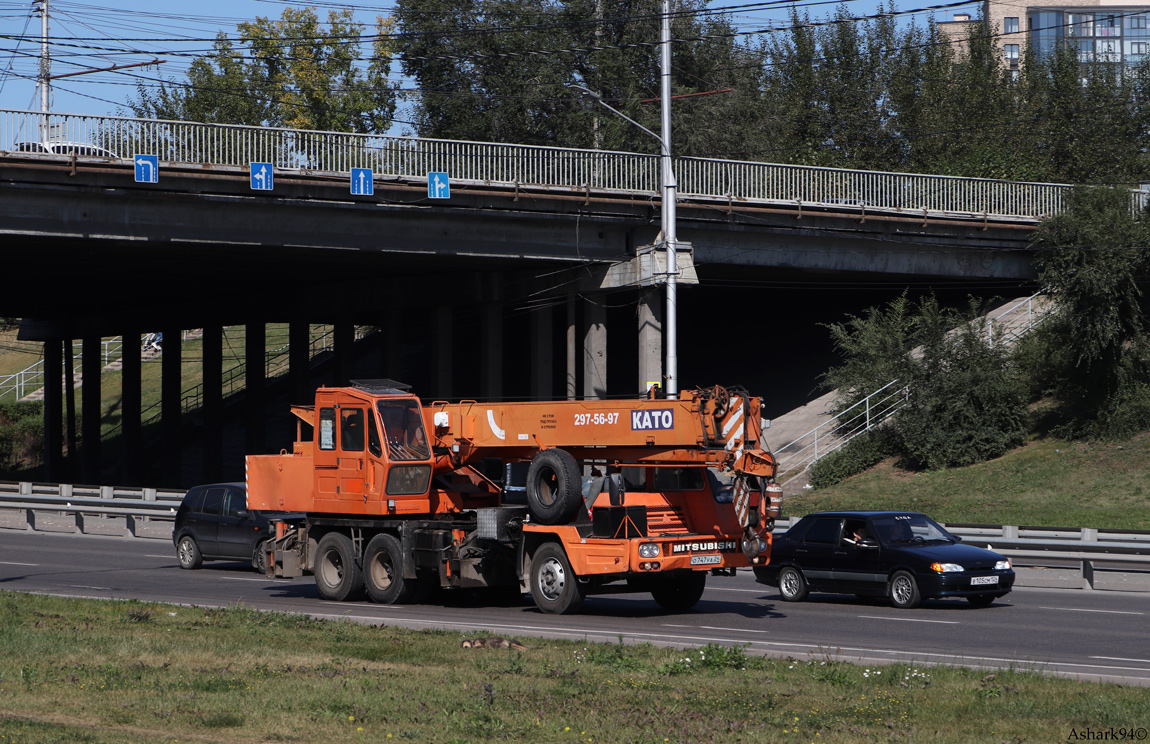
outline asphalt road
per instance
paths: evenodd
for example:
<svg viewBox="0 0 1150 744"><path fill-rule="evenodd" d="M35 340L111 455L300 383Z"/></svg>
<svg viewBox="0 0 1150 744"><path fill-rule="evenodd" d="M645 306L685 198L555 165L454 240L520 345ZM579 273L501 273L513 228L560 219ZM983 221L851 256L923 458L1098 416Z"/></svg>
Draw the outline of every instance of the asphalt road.
<svg viewBox="0 0 1150 744"><path fill-rule="evenodd" d="M750 644L749 652L802 659L831 657L869 664L894 662L949 663L989 668L1026 667L1066 676L1150 686L1150 593L1020 588L988 608L974 609L962 600L933 600L912 611L898 611L886 602L818 594L802 603L784 603L773 588L756 584L748 571L734 578L710 578L703 600L689 613L667 613L645 594L589 597L582 615L556 616L540 613L527 597L516 606L488 606L475 596L446 593L430 605L382 606L366 602L338 603L321 600L311 577L292 580L265 579L241 563L207 563L198 571L180 570L172 544L164 541L0 530L0 590L95 598L137 599L203 606L224 606L241 603L257 608L417 628L432 627L467 631L480 630L507 636L643 642L684 648L712 643Z"/></svg>

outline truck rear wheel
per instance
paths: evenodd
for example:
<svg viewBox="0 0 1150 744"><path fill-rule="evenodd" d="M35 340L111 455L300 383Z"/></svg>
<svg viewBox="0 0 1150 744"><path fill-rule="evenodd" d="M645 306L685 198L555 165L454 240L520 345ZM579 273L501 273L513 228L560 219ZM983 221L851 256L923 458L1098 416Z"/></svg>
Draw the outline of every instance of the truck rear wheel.
<svg viewBox="0 0 1150 744"><path fill-rule="evenodd" d="M404 577L405 560L401 542L393 535L382 533L372 538L367 547L364 560L365 587L370 600L383 604L396 604L407 603L424 593L420 591L422 582L418 579L409 579Z"/></svg>
<svg viewBox="0 0 1150 744"><path fill-rule="evenodd" d="M570 454L560 449L546 449L536 454L528 470L526 486L526 496L531 516L536 522L547 525L567 523L576 513L582 500L580 474L578 464Z"/></svg>
<svg viewBox="0 0 1150 744"><path fill-rule="evenodd" d="M552 614L570 614L579 610L584 600L584 590L578 581L563 548L555 543L545 543L536 550L531 562L531 594L537 606L544 612Z"/></svg>
<svg viewBox="0 0 1150 744"><path fill-rule="evenodd" d="M330 532L322 537L318 543L315 567L315 581L321 595L326 599L334 601L344 601L357 597L363 588L363 577L351 539L342 533Z"/></svg>
<svg viewBox="0 0 1150 744"><path fill-rule="evenodd" d="M651 592L653 599L663 608L670 611L684 611L693 608L700 600L705 589L707 573L700 571L693 571L689 573L663 581L652 587Z"/></svg>

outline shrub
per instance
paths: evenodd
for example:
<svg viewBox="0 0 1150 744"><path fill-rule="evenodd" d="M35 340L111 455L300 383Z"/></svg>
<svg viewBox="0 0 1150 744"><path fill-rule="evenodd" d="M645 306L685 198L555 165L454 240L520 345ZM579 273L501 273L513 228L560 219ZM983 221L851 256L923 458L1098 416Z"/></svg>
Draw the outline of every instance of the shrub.
<svg viewBox="0 0 1150 744"><path fill-rule="evenodd" d="M0 404L0 470L9 471L23 467L38 464L44 448L43 431L43 402L5 401Z"/></svg>

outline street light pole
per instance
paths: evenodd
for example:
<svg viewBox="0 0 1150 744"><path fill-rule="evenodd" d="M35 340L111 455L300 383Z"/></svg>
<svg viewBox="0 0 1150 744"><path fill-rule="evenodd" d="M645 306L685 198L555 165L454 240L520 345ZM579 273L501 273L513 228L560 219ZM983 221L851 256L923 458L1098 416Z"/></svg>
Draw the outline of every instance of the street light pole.
<svg viewBox="0 0 1150 744"><path fill-rule="evenodd" d="M666 306L665 319L666 329L664 375L664 388L667 399L678 398L677 349L677 231L676 211L677 183L672 169L670 104L671 96L670 26L670 0L662 0L661 56L661 136L605 102L599 94L582 85L570 84L566 86L585 95L654 138L659 142L661 157L661 224L666 252Z"/></svg>
<svg viewBox="0 0 1150 744"><path fill-rule="evenodd" d="M665 389L668 400L678 398L677 349L677 230L676 209L677 187L672 167L671 148L671 57L670 34L670 0L662 0L661 51L661 110L662 180L663 184L662 205L662 217L666 254L666 306L665 317L666 329L665 370Z"/></svg>

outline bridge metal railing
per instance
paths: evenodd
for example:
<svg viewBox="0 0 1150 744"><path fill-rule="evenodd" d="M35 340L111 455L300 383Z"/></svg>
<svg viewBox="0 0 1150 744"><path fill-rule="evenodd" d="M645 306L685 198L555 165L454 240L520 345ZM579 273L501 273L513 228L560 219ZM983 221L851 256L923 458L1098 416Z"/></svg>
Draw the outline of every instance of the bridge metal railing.
<svg viewBox="0 0 1150 744"><path fill-rule="evenodd" d="M895 414L906 402L910 392L908 387L894 380L775 451L780 483L785 484L803 472L820 459L845 445L854 438L879 426ZM986 319L986 331L991 342L1009 343L1026 334L1049 315L1053 306L1049 298L1041 293L1037 293L997 312Z"/></svg>
<svg viewBox="0 0 1150 744"><path fill-rule="evenodd" d="M52 141L92 144L113 153L118 161L139 154L157 155L161 163L247 169L250 162L269 162L277 168L312 174L347 175L352 167L371 168L378 177L424 180L429 172L447 172L454 183L579 191L620 192L657 197L661 188L658 156L635 153L244 126L0 109L0 150L21 151L20 143L39 142L47 131ZM696 158L675 159L680 198L746 203L808 205L850 210L931 216L960 216L1016 221L1034 221L1060 211L1070 186L922 174L894 173Z"/></svg>

